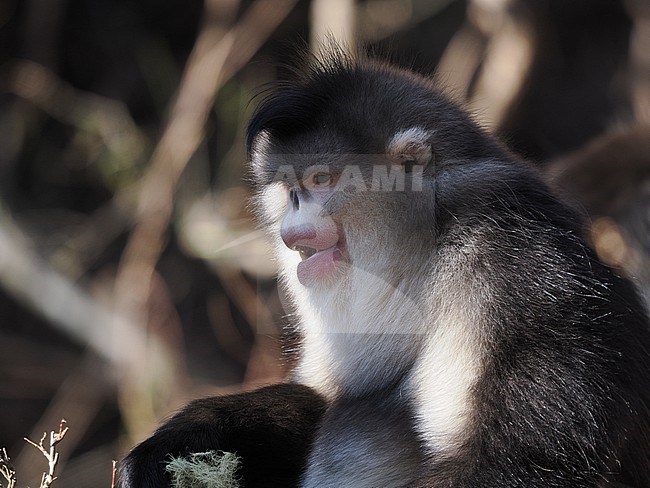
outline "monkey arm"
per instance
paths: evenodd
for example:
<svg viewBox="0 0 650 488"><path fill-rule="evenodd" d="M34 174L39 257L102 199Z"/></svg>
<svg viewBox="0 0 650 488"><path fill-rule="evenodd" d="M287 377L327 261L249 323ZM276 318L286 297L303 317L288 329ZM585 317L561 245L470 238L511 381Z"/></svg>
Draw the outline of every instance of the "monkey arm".
<svg viewBox="0 0 650 488"><path fill-rule="evenodd" d="M239 475L245 487L286 488L296 485L303 469L315 431L326 408L326 403L319 395L307 387L295 384L278 384L250 392L218 397L210 397L193 401L160 427L152 436L134 448L120 465L120 488L157 488L169 486L170 480L165 471L166 462L172 456L183 456L190 453L217 450L236 453L242 458L242 467Z"/></svg>

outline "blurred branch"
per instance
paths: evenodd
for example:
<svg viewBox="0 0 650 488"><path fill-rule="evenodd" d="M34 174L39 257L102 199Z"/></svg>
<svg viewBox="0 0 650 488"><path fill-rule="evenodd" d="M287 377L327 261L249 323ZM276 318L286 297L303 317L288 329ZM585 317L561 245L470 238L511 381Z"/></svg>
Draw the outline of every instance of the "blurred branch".
<svg viewBox="0 0 650 488"><path fill-rule="evenodd" d="M101 357L108 360L112 371L118 376L133 372L137 367L141 367L140 358L145 350L150 363L157 366L149 370L140 371L140 376L147 374L170 376L169 357L165 346L157 335L147 338L143 329L117 311L109 309L94 299L85 291L54 270L32 249L30 244L7 218L0 218L0 285L18 300L82 343L87 345ZM105 395L106 387L96 376L89 382L89 374L98 370L97 364L81 368L79 373L71 376L61 388L42 417L39 425L50 423L53 417L73 417L80 435L85 431L84 427L90 423ZM33 454L23 453L19 458L20 473L28 473L34 465ZM85 392L84 401L80 401L79 392Z"/></svg>
<svg viewBox="0 0 650 488"><path fill-rule="evenodd" d="M234 41L226 63L221 72L221 78L218 85L222 87L225 82L245 66L273 32L288 15L292 10L299 0L256 0L248 9L240 21L231 31Z"/></svg>
<svg viewBox="0 0 650 488"><path fill-rule="evenodd" d="M236 325L230 307L229 298L224 294L219 293L210 295L208 302L208 311L209 321L215 337L225 353L238 364L245 365L248 361L251 346L243 337Z"/></svg>
<svg viewBox="0 0 650 488"><path fill-rule="evenodd" d="M117 311L108 309L62 275L55 271L34 252L26 239L21 236L19 230L6 219L0 223L0 284L18 300L81 342L89 346L112 365L116 376L123 376L138 370L140 382L154 383L151 379L141 380L147 373L157 378L159 374L169 379L171 371L177 371L169 366L169 356L164 345L158 336L146 337L143 329ZM71 388L61 388L42 418L42 422L48 422L52 416L74 416L79 404L79 392L84 391L88 397L83 412L74 418L81 427L77 432L84 433L83 426L90 422L94 410L91 406L101 399L100 381L94 379L91 383L95 388L88 388L88 378L84 377ZM140 370L142 351L146 351L148 362L155 365L152 369ZM35 464L27 453L27 460L19 459L25 471Z"/></svg>
<svg viewBox="0 0 650 488"><path fill-rule="evenodd" d="M246 322L252 325L256 334L255 343L251 352L245 377L245 383L252 383L256 385L280 381L285 373L282 366L277 363L277 359L279 351L278 331L273 320L273 315L257 291L246 279L239 269L229 270L215 266L214 268L226 292L246 318Z"/></svg>
<svg viewBox="0 0 650 488"><path fill-rule="evenodd" d="M356 26L360 40L376 42L388 37L398 32L409 28L435 15L455 0L367 0L357 5Z"/></svg>
<svg viewBox="0 0 650 488"><path fill-rule="evenodd" d="M355 27L356 12L354 0L312 0L310 14L311 35L310 44L312 52L317 53L327 51L333 40L339 46L347 50L351 50L355 45L355 40L356 36Z"/></svg>
<svg viewBox="0 0 650 488"><path fill-rule="evenodd" d="M633 18L634 25L631 37L630 52L631 87L633 107L636 120L646 123L650 123L650 6L645 0L627 0L626 4Z"/></svg>
<svg viewBox="0 0 650 488"><path fill-rule="evenodd" d="M81 222L72 224L66 231L66 240L49 255L49 261L56 269L64 269L67 277L73 281L80 278L87 272L88 268L106 249L114 241L127 229L132 221L135 210L135 198L133 184L126 187L119 189L111 200L95 210Z"/></svg>
<svg viewBox="0 0 650 488"><path fill-rule="evenodd" d="M519 97L532 65L535 43L535 33L530 15L523 2L514 2L510 0L473 0L469 7L468 18L486 32L489 38L482 67L470 103L470 109L477 114L483 125L488 129L496 132L504 121L508 111Z"/></svg>
<svg viewBox="0 0 650 488"><path fill-rule="evenodd" d="M5 88L11 93L27 101L60 122L71 125L77 130L88 132L99 137L111 156L111 160L122 168L132 168L136 162L142 159L149 146L149 140L134 122L124 104L92 93L78 90L61 79L49 69L32 61L15 61L9 70ZM122 232L128 227L135 209L135 202L133 184L118 188L111 201L98 209L91 216L68 232L72 236L50 257L54 265L63 264L70 280L82 276L88 265Z"/></svg>
<svg viewBox="0 0 650 488"><path fill-rule="evenodd" d="M524 3L513 0L473 0L469 3L466 23L453 37L443 55L436 72L436 77L450 92L468 100L469 109L478 116L482 124L491 131L497 131L504 120L508 111L518 99L531 68L536 44L536 37L530 13L526 9Z"/></svg>
<svg viewBox="0 0 650 488"><path fill-rule="evenodd" d="M480 65L487 41L485 37L473 24L466 22L456 33L448 44L436 69L435 76L436 81L444 88L449 90L451 96L458 96L465 100L469 92L471 83Z"/></svg>
<svg viewBox="0 0 650 488"><path fill-rule="evenodd" d="M76 89L58 77L49 69L35 62L24 60L15 62L9 74L6 87L8 91L30 102L57 120L99 136L106 147L113 155L116 160L133 162L142 158L147 146L147 139L132 119L126 107L123 103Z"/></svg>
<svg viewBox="0 0 650 488"><path fill-rule="evenodd" d="M240 21L232 29L227 29L236 14L239 1L234 0L210 0L205 4L205 20L189 59L170 113L169 120L155 149L140 188L136 223L122 257L115 284L115 301L117 309L140 324L147 324L147 302L150 292L154 270L165 244L165 236L174 210L173 199L180 176L205 135L205 125L217 92L225 82L246 64L267 38L292 9L297 0L257 0L245 13ZM129 400L125 412L127 423L133 433L147 429L156 417L154 412L137 411L131 407L139 396L145 405L153 403L142 396L149 394L149 389L135 386L143 379L134 378L132 386L125 390L123 397ZM134 373L141 375L146 369L146 348L141 348L134 359L141 363Z"/></svg>
<svg viewBox="0 0 650 488"><path fill-rule="evenodd" d="M241 68L259 48L265 39L289 12L296 2L292 0L280 1L258 0L249 9L238 25L226 32L215 20L208 21L200 33L190 58L173 106L169 122L155 150L141 187L136 225L123 256L116 284L116 296L121 309L140 315L150 286L151 275L164 245L164 236L172 215L174 191L184 168L204 136L205 124L216 93L226 80ZM232 16L237 4L229 2Z"/></svg>
<svg viewBox="0 0 650 488"><path fill-rule="evenodd" d="M96 301L85 291L54 270L34 252L29 242L21 233L19 229L0 213L0 284L18 300L76 339L89 346L102 357L122 369L130 369L128 349L128 345L141 343L144 339L142 330L133 323ZM117 322L121 324L123 345L114 344L112 338L112 326Z"/></svg>

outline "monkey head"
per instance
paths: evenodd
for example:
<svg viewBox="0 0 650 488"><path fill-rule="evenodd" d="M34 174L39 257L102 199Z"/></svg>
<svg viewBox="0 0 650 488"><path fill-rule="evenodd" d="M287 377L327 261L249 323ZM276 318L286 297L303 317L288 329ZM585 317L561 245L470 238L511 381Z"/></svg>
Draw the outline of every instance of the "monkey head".
<svg viewBox="0 0 650 488"><path fill-rule="evenodd" d="M428 81L415 75L374 63L339 59L310 69L303 79L278 90L259 106L249 127L248 144L254 182L260 190L258 202L262 218L277 239L282 277L303 287L322 291L350 287L350 274L360 270L395 284L414 273L410 263L428 262L432 259L413 259L412 253L430 253L436 237L435 218L438 173L478 158L503 157L501 148L497 148L448 100L434 92Z"/></svg>

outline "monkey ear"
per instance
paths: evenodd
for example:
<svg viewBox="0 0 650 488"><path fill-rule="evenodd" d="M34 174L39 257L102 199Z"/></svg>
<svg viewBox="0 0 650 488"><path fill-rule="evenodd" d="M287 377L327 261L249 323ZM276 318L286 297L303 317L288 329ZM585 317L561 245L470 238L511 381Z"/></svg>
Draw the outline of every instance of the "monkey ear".
<svg viewBox="0 0 650 488"><path fill-rule="evenodd" d="M396 132L387 145L387 154L394 163L408 167L414 165L426 165L432 160L431 132L419 127L413 127Z"/></svg>

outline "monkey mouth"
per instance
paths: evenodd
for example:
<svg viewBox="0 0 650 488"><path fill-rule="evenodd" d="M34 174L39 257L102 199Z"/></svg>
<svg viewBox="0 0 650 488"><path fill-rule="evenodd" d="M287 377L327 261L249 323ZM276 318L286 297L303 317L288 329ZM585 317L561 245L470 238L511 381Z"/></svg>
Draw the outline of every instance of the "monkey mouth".
<svg viewBox="0 0 650 488"><path fill-rule="evenodd" d="M327 278L333 276L336 267L338 263L346 259L343 253L342 244L338 241L336 244L326 249L318 249L302 245L296 245L292 249L298 252L302 261L298 264L297 273L299 281L306 286L310 286Z"/></svg>
<svg viewBox="0 0 650 488"><path fill-rule="evenodd" d="M307 246L297 245L291 249L298 252L300 256L302 261L305 261L319 253L332 253L337 260L343 258L342 250L340 244L338 243L326 249L321 249L321 250Z"/></svg>

